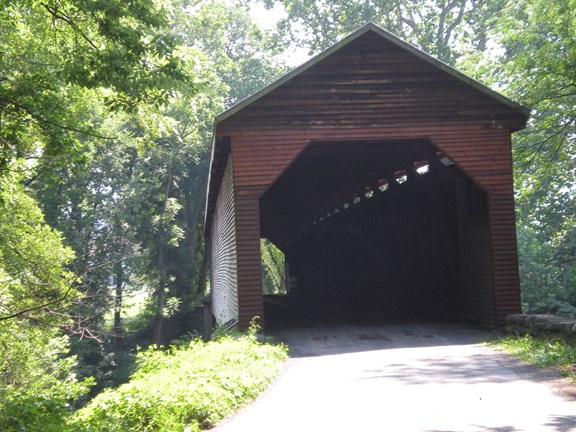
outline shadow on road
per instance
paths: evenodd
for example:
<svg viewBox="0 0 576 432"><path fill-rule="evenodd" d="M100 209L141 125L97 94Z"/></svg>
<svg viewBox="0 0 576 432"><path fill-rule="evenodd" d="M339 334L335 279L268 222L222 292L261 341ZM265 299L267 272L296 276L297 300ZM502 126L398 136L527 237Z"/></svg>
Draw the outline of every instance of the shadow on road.
<svg viewBox="0 0 576 432"><path fill-rule="evenodd" d="M318 325L309 327L277 328L268 332L273 338L289 346L291 358L310 358L324 356L337 356L357 353L380 352L388 359L380 368L369 368L364 370L359 380L376 381L394 380L405 385L424 385L433 382L441 375L444 383L466 382L468 384L480 384L488 381L494 383L507 383L519 380L550 384L554 393L568 400L576 400L576 387L560 375L559 371L552 369L545 369L522 362L505 353L486 346L482 346L483 341L502 336L502 333L475 326L458 323L422 323L409 322L366 326L358 325ZM557 425L559 431L576 430L574 417L550 419L551 425ZM474 352L463 356L450 354L459 346L464 350L466 346L473 347ZM405 361L412 357L411 350L420 350L430 348L418 356L419 361ZM400 360L398 362L388 361L396 357ZM563 430L563 422L567 425Z"/></svg>
<svg viewBox="0 0 576 432"><path fill-rule="evenodd" d="M501 334L483 328L458 323L436 322L393 322L395 323L360 325L318 323L308 326L286 326L269 329L267 333L290 347L292 357L308 357L326 355L333 355L367 351L378 350L457 345L464 345L475 344L481 341L496 337Z"/></svg>

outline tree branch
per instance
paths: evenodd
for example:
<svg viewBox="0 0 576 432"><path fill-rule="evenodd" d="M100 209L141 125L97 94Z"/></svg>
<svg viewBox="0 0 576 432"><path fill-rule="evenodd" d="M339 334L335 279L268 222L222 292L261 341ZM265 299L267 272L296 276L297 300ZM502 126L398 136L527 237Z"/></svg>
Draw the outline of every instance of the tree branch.
<svg viewBox="0 0 576 432"><path fill-rule="evenodd" d="M528 147L533 147L538 146L537 150L533 151L533 152L530 158L524 165L524 167L521 172L524 173L531 167L536 157L542 150L546 144L555 138L562 135L568 128L572 125L573 121L568 121L562 125L559 129L541 141L533 144ZM564 137L561 141L560 145L566 141ZM558 148L557 150L555 153L558 153Z"/></svg>
<svg viewBox="0 0 576 432"><path fill-rule="evenodd" d="M16 102L0 97L0 101L3 101L11 105L20 110L24 111L35 119L41 122L58 128L63 130L68 131L74 132L101 139L113 140L117 139L114 137L105 136L93 133L86 130L75 128L71 126L67 126L48 120L41 116L35 113L28 108Z"/></svg>
<svg viewBox="0 0 576 432"><path fill-rule="evenodd" d="M22 310L11 314L6 316L0 316L0 321L4 321L18 317L29 313L38 310L46 308L50 306L61 302L65 300L72 289L72 285L70 285L64 294L59 298L55 300L39 305Z"/></svg>
<svg viewBox="0 0 576 432"><path fill-rule="evenodd" d="M58 13L58 11L47 4L42 2L42 6L52 15L53 19L60 20L65 22L73 28L85 41L97 51L99 51L99 49L92 41L89 37L85 35L75 23L68 17L64 15Z"/></svg>

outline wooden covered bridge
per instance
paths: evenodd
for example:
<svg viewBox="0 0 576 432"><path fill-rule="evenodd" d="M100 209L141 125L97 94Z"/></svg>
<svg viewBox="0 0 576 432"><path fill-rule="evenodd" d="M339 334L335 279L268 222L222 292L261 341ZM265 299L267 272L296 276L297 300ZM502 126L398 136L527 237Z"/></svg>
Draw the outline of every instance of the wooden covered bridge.
<svg viewBox="0 0 576 432"><path fill-rule="evenodd" d="M254 316L265 317L259 240L266 237L285 253L289 295L304 298L320 312L371 314L383 318L410 318L431 314L468 319L493 328L502 324L507 314L521 312L516 242L511 149L511 133L525 127L529 111L371 23L269 86L217 117L206 208L206 236L211 260L212 312L220 324L234 322L244 329Z"/></svg>

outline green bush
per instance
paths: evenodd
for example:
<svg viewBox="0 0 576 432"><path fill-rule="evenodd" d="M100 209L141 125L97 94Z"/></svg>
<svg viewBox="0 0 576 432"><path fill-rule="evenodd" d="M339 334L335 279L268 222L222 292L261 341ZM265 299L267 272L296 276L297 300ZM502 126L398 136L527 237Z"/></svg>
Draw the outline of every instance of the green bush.
<svg viewBox="0 0 576 432"><path fill-rule="evenodd" d="M75 415L71 425L74 430L111 432L148 431L195 431L210 427L225 416L235 411L252 400L265 389L277 373L280 362L287 354L283 347L260 343L253 333L240 337L225 336L215 341L204 343L198 340L164 351L153 347L137 355L138 368L129 382L115 389L103 392Z"/></svg>
<svg viewBox="0 0 576 432"><path fill-rule="evenodd" d="M76 358L68 355L69 348L68 338L59 334L55 329L45 328L30 324L25 321L9 320L0 322L0 431L52 432L62 431L70 412L69 403L75 400L88 391L93 382L91 378L79 381L74 372Z"/></svg>
<svg viewBox="0 0 576 432"><path fill-rule="evenodd" d="M7 431L46 432L58 432L65 430L67 417L71 413L66 409L67 405L66 401L59 398L49 399L42 397L23 394L16 392L5 392L4 397L0 411L0 430Z"/></svg>

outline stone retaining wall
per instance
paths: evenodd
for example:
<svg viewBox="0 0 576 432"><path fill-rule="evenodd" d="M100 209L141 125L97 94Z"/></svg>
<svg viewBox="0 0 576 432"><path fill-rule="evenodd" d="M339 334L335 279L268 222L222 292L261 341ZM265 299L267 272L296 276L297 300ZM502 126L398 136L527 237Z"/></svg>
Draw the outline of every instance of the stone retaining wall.
<svg viewBox="0 0 576 432"><path fill-rule="evenodd" d="M506 327L509 332L520 334L543 335L568 337L576 340L576 319L565 318L553 315L541 315L519 314L514 314L506 316Z"/></svg>

